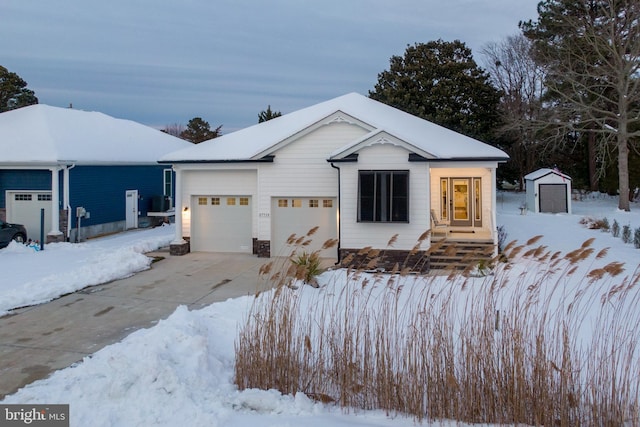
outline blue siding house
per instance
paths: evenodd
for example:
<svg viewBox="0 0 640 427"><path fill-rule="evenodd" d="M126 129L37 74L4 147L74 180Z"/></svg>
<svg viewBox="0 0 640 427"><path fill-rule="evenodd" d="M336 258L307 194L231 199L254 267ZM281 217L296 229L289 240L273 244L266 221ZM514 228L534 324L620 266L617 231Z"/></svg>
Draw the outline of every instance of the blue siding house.
<svg viewBox="0 0 640 427"><path fill-rule="evenodd" d="M24 224L31 239L40 240L41 236L47 241L80 241L90 237L149 225L171 216L174 196L174 173L170 167L159 165L157 160L165 154L190 146L188 142L135 122L114 118L101 113L54 107L39 104L0 114L0 220ZM44 214L44 230L40 225Z"/></svg>

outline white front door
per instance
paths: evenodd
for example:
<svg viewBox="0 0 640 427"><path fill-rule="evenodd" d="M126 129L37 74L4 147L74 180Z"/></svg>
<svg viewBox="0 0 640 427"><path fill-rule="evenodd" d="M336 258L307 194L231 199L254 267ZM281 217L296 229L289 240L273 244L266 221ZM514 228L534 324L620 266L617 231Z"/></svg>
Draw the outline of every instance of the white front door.
<svg viewBox="0 0 640 427"><path fill-rule="evenodd" d="M472 210L471 197L472 193L471 188L471 178L451 178L451 192L452 196L451 203L451 215L450 226L472 226Z"/></svg>
<svg viewBox="0 0 640 427"><path fill-rule="evenodd" d="M126 190L126 201L125 205L126 213L125 217L126 219L126 229L138 228L138 190Z"/></svg>

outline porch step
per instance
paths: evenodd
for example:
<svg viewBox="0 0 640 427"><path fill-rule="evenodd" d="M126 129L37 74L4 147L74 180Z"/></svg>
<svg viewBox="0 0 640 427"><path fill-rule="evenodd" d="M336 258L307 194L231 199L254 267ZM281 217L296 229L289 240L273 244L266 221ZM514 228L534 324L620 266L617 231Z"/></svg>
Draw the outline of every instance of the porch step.
<svg viewBox="0 0 640 427"><path fill-rule="evenodd" d="M492 260L495 247L493 241L489 240L443 240L432 243L431 252L429 258L430 269L435 270L464 270L476 265L483 260L487 261Z"/></svg>

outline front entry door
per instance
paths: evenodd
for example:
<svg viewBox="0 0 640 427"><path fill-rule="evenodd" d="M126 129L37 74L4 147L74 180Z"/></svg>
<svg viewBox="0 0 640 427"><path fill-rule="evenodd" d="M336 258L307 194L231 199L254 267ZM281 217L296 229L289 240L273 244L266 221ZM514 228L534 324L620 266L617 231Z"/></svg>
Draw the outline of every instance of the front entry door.
<svg viewBox="0 0 640 427"><path fill-rule="evenodd" d="M451 215L450 226L471 226L473 218L472 213L472 203L471 178L451 178L451 191L452 197L450 201L451 205Z"/></svg>
<svg viewBox="0 0 640 427"><path fill-rule="evenodd" d="M126 213L125 215L126 229L138 228L138 190L126 190L126 202L125 207Z"/></svg>

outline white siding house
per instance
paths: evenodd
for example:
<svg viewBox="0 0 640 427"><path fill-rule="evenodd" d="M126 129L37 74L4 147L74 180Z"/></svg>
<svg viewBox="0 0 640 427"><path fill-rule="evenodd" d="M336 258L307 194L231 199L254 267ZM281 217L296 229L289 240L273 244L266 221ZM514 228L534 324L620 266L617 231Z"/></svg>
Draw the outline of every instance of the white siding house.
<svg viewBox="0 0 640 427"><path fill-rule="evenodd" d="M319 226L309 250L319 249L327 239L338 239L338 247L323 250L323 256L341 258L364 247L371 247L402 255L412 250L420 236L432 227L432 210L439 220L449 223L448 238L461 234L471 238L495 240L495 172L499 162L506 161L508 156L498 149L360 95L351 93L164 156L159 162L171 164L176 172L176 207L182 211L182 220L177 220L176 236L171 249L176 255L191 250L251 252L263 257L288 255L291 248L285 242L290 235L303 236L314 226ZM388 247L392 236L396 236L392 247ZM422 249L428 248L428 239Z"/></svg>

